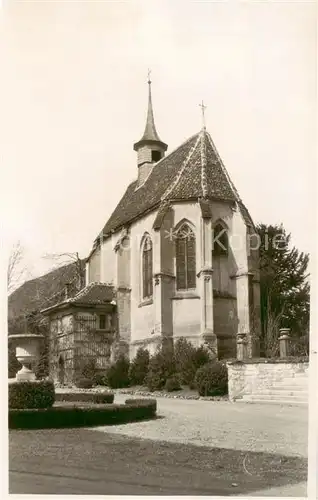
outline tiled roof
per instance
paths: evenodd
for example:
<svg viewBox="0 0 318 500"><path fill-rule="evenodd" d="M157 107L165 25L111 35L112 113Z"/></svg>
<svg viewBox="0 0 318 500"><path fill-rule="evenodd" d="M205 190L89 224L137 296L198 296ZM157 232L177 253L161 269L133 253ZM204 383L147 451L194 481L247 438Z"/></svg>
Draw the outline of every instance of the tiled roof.
<svg viewBox="0 0 318 500"><path fill-rule="evenodd" d="M103 234L107 237L111 232L115 231L151 210L171 201L197 199L201 198L237 202L246 223L253 225L252 221L225 169L222 161L208 132L203 131L191 137L179 147L153 166L152 170L144 184L137 188L137 181L131 183L103 229Z"/></svg>
<svg viewBox="0 0 318 500"><path fill-rule="evenodd" d="M78 292L75 296L62 301L51 306L41 311L43 313L59 308L60 306L64 307L69 304L86 306L95 305L101 305L112 302L115 298L115 294L113 286L108 284L93 282Z"/></svg>
<svg viewBox="0 0 318 500"><path fill-rule="evenodd" d="M155 164L145 183L136 190L137 180L129 185L124 195L106 224L103 230L104 235L108 234L113 230L117 229L149 210L160 204L161 198L168 187L173 181L177 174L181 164L195 143L197 138L197 134L189 139L174 151Z"/></svg>
<svg viewBox="0 0 318 500"><path fill-rule="evenodd" d="M115 296L113 287L114 286L102 283L96 283L91 283L80 291L73 297L67 300L69 303L73 303L79 305L81 304L86 305L99 305L104 304L113 300Z"/></svg>

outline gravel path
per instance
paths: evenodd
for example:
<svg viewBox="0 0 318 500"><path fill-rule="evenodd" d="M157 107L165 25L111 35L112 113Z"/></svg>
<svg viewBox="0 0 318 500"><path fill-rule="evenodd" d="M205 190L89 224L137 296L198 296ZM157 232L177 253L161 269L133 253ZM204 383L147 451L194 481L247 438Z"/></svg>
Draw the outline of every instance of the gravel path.
<svg viewBox="0 0 318 500"><path fill-rule="evenodd" d="M291 456L307 457L307 408L259 404L249 404L222 402L198 401L157 398L159 419L122 425L95 428L96 431L169 442L193 444L199 446L218 447L246 451L255 451L279 454ZM128 396L116 394L114 402L123 403Z"/></svg>

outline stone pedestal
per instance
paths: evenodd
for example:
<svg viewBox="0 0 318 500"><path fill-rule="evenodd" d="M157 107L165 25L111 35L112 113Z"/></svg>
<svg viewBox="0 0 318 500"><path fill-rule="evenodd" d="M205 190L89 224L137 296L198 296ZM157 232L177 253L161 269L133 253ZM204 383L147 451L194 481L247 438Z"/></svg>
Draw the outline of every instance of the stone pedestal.
<svg viewBox="0 0 318 500"><path fill-rule="evenodd" d="M40 347L41 343L45 338L41 335L31 334L25 333L27 334L11 335L8 337L11 342L13 342L16 348L16 356L18 361L22 364L22 368L16 375L16 381L34 381L36 377L33 371L33 367L35 363L39 358L40 354Z"/></svg>
<svg viewBox="0 0 318 500"><path fill-rule="evenodd" d="M241 333L237 334L237 359L239 360L243 360L247 358L248 356L248 349L246 335L245 333Z"/></svg>
<svg viewBox="0 0 318 500"><path fill-rule="evenodd" d="M279 345L280 349L280 356L281 358L285 358L289 356L290 350L290 329L285 328L287 329L280 329Z"/></svg>
<svg viewBox="0 0 318 500"><path fill-rule="evenodd" d="M233 277L236 281L237 310L238 318L237 349L243 352L245 357L252 358L253 354L253 339L251 319L251 296L252 292L251 287L252 274L248 272L244 272ZM244 339L244 344L240 341Z"/></svg>

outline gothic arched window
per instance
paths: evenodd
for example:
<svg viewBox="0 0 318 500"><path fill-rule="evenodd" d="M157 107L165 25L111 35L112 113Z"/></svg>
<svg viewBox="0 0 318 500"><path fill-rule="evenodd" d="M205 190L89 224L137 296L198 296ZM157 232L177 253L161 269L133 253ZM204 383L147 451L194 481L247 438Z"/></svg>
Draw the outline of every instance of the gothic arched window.
<svg viewBox="0 0 318 500"><path fill-rule="evenodd" d="M195 236L189 225L185 223L180 228L177 233L176 242L176 282L177 290L184 290L196 288L196 245Z"/></svg>
<svg viewBox="0 0 318 500"><path fill-rule="evenodd" d="M214 256L224 255L228 255L229 246L227 229L220 223L217 223L214 228L213 230L212 245L212 251Z"/></svg>
<svg viewBox="0 0 318 500"><path fill-rule="evenodd" d="M149 236L147 236L143 243L142 250L142 297L147 298L152 297L153 293L153 259L152 242Z"/></svg>

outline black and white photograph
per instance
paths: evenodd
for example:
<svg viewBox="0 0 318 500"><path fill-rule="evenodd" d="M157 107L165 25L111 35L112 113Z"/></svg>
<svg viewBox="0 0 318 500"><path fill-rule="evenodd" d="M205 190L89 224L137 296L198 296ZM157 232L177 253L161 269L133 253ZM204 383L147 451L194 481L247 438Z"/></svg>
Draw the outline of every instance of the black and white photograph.
<svg viewBox="0 0 318 500"><path fill-rule="evenodd" d="M317 6L315 1L253 0L196 1L184 0L1 0L1 176L4 332L8 336L2 362L5 411L3 451L5 458L2 485L4 496L37 495L265 497L317 498L318 379L317 356L317 217L316 56Z"/></svg>

